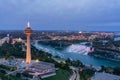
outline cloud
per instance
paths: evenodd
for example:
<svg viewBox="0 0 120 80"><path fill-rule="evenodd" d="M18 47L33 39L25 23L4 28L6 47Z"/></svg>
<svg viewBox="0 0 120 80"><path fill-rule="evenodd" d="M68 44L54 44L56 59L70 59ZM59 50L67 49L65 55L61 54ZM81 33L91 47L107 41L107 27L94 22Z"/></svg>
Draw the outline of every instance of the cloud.
<svg viewBox="0 0 120 80"><path fill-rule="evenodd" d="M0 26L24 26L20 29L24 28L25 23L29 20L32 24L34 26L64 26L62 27L68 26L82 26L87 25L100 26L98 25L113 26L118 25L119 27L120 17L120 10L119 12L120 6L120 0L0 0L0 22ZM56 27L56 29L61 29L61 27ZM53 27L44 27L50 29ZM79 29L82 27L78 27ZM38 28L36 27L35 27L33 28ZM67 27L68 30L69 27ZM84 27L83 28L84 30Z"/></svg>

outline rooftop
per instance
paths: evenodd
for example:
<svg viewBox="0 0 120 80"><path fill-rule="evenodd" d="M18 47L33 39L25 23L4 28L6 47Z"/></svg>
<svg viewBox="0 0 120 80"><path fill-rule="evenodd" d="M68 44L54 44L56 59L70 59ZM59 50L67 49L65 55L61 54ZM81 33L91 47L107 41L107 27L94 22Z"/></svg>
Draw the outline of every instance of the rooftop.
<svg viewBox="0 0 120 80"><path fill-rule="evenodd" d="M97 73L94 75L95 76L90 79L92 80L120 80L120 76L109 74L104 72L102 73Z"/></svg>

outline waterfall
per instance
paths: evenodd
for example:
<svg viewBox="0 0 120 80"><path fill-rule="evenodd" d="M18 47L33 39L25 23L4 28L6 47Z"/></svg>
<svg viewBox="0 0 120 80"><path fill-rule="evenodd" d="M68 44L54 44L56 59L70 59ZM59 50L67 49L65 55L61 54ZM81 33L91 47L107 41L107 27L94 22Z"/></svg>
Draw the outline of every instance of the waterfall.
<svg viewBox="0 0 120 80"><path fill-rule="evenodd" d="M74 44L70 46L65 50L68 52L72 53L76 53L86 55L88 55L89 52L91 52L91 47L90 47L83 45L78 44Z"/></svg>

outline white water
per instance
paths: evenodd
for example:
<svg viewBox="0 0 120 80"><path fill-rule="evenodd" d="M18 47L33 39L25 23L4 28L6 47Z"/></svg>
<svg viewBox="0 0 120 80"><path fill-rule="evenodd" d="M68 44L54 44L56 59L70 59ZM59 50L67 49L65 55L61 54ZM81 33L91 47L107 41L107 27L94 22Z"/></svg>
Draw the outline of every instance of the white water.
<svg viewBox="0 0 120 80"><path fill-rule="evenodd" d="M88 47L84 45L76 44L74 44L72 45L67 48L66 47L66 52L73 53L81 54L86 55L88 55L89 52L91 52L90 47Z"/></svg>

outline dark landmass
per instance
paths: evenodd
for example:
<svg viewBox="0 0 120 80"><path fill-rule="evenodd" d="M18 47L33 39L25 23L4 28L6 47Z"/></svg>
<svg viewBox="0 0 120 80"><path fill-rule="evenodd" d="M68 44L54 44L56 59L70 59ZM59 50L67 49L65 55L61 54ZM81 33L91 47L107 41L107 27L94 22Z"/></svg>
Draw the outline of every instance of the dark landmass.
<svg viewBox="0 0 120 80"><path fill-rule="evenodd" d="M54 49L62 50L73 44L77 44L82 42L86 42L82 40L52 40L50 41L40 41L37 43L44 45L50 46L56 48Z"/></svg>
<svg viewBox="0 0 120 80"><path fill-rule="evenodd" d="M120 61L120 41L109 41L105 43L101 42L93 42L93 47L95 48L94 52L90 53L89 54L89 55L94 56L100 58L102 58L114 61Z"/></svg>

